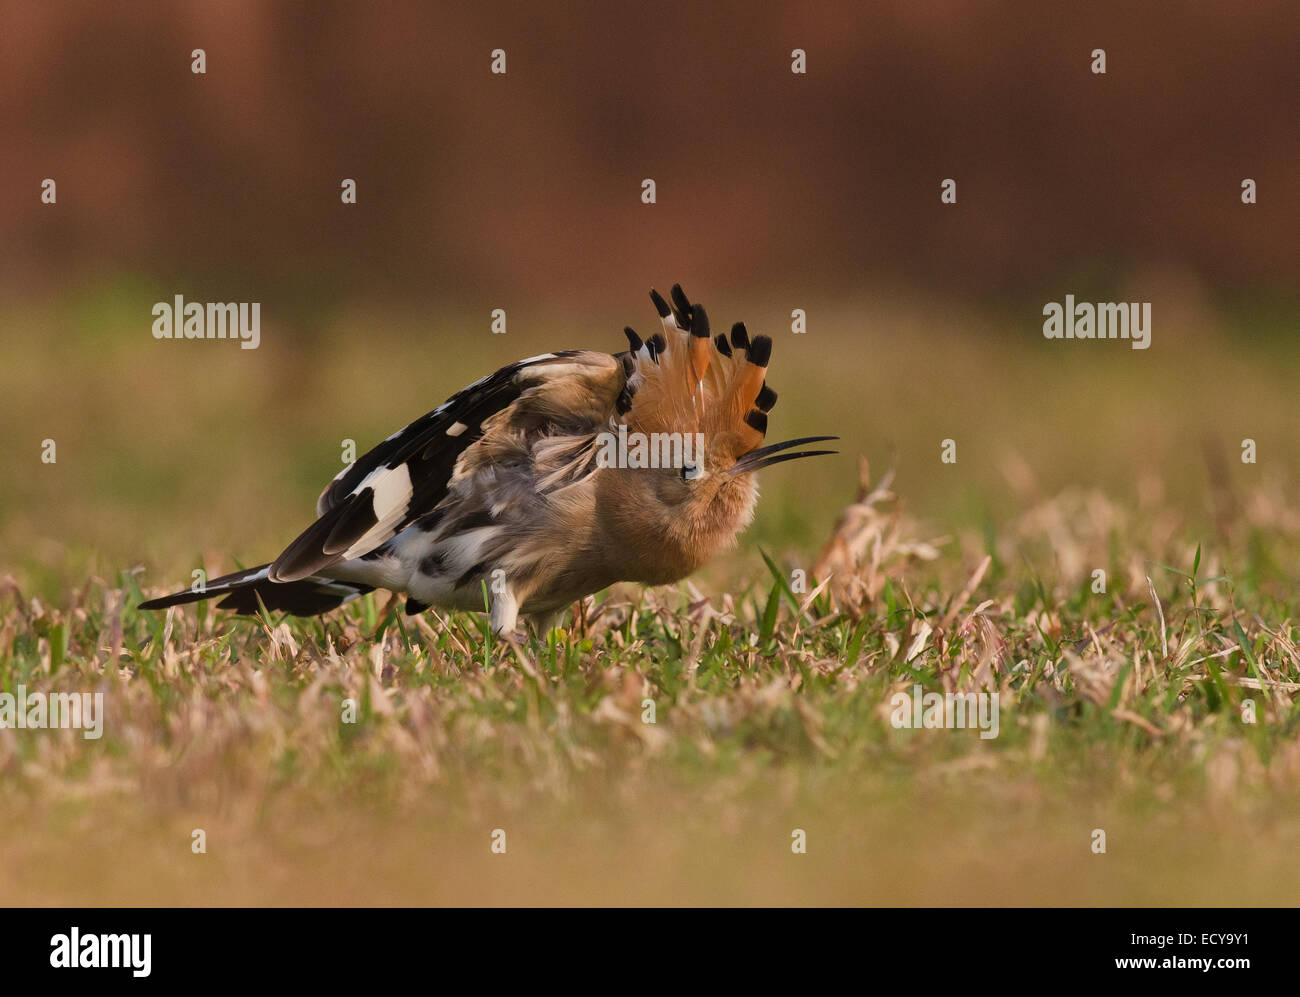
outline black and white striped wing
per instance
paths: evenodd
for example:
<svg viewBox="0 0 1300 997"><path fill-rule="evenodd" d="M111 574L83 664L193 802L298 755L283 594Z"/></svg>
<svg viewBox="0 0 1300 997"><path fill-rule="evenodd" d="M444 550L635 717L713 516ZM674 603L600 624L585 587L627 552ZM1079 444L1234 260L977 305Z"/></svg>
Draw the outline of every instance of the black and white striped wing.
<svg viewBox="0 0 1300 997"><path fill-rule="evenodd" d="M317 520L283 551L270 567L270 578L278 583L298 580L317 573L335 563L365 555L395 536L419 517L433 510L447 494L449 483L461 455L483 437L485 423L496 414L506 412L527 392L530 401L553 384L560 385L576 380L591 384L593 369L599 369L610 397L587 400L598 411L609 410L622 387L623 367L608 355L581 351L562 351L521 360L479 380L373 448L338 475L317 502Z"/></svg>

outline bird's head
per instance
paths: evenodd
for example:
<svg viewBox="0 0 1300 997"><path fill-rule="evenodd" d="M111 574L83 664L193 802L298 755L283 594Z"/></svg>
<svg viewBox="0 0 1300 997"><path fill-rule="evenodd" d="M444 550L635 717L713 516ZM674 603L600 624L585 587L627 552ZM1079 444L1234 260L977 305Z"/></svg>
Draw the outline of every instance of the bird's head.
<svg viewBox="0 0 1300 997"><path fill-rule="evenodd" d="M632 349L624 355L629 406L620 433L625 452L619 455L626 473L612 476L622 534L643 547L638 558L651 566L645 581L665 582L686 576L731 542L751 522L757 497L756 471L774 464L836 451L795 449L837 438L830 436L806 437L763 446L770 412L778 397L765 381L773 343L767 335L750 338L743 324L733 326L730 337L711 338L708 319L702 306L688 302L679 285L673 287L671 308L655 291L650 292L660 315L663 330L646 340L627 330Z"/></svg>
<svg viewBox="0 0 1300 997"><path fill-rule="evenodd" d="M836 453L830 450L798 450L794 448L836 439L830 436L805 437L759 447L748 447L748 441L736 433L722 432L710 438L700 435L693 445L684 446L681 460L662 461L659 468L651 469L645 481L650 493L649 498L667 525L677 521L685 532L696 535L729 529L734 535L751 521L757 494L756 471L773 464L801 458ZM670 453L676 457L676 444L673 440L668 448L661 448L660 456Z"/></svg>

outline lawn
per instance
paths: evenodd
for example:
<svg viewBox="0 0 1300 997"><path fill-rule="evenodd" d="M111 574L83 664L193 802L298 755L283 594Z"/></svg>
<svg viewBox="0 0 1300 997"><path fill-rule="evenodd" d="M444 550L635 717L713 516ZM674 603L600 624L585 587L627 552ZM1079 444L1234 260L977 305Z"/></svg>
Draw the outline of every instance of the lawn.
<svg viewBox="0 0 1300 997"><path fill-rule="evenodd" d="M738 545L686 584L654 591L623 585L586 600L551 634L516 647L493 638L475 613L403 615L401 601L379 591L321 619L236 619L202 604L160 614L136 612L142 597L273 556L302 526L347 437L367 446L494 366L548 347L619 348L617 315L558 343L559 317L540 314L503 344L467 315L432 334L410 315L341 314L291 346L265 326L259 351L151 341L116 290L94 289L58 308L11 306L15 348L0 380L2 431L16 471L0 503L0 690L103 693L104 732L0 730L0 903L475 903L1292 904L1300 891L1300 713L1296 580L1300 575L1293 381L1274 339L1285 322L1216 309L1141 354L1120 343L1054 344L1015 313L893 299L827 302L808 337L778 336L771 381L781 394L769 440L830 431L842 437L842 456L764 471L759 519ZM891 722L894 695L924 692L998 694L997 737L972 729L904 729ZM778 327L784 306L764 302L750 328ZM393 367L391 357L427 342L430 360ZM40 463L42 439L58 441L57 463ZM462 351L435 350L478 325ZM1242 439L1257 441L1257 462L1242 463ZM941 461L943 439L955 441L957 463ZM717 323L737 309L707 301Z"/></svg>

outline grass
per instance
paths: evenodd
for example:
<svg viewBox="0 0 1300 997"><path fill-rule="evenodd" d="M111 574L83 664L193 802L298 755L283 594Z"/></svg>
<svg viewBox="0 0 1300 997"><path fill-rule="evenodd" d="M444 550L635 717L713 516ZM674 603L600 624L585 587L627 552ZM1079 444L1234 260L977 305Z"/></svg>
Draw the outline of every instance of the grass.
<svg viewBox="0 0 1300 997"><path fill-rule="evenodd" d="M940 543L917 534L887 486L864 483L805 586L791 583L792 568L767 557L766 574L735 593L617 590L587 601L565 629L518 648L494 639L476 614L403 616L400 600L369 596L326 618L234 620L203 605L162 615L135 612L142 595L135 577L86 584L66 606L50 606L7 584L0 627L0 686L104 692L109 716L103 738L88 742L76 732L0 732L5 836L14 856L0 893L8 902L104 902L122 890L132 902L620 902L1285 902L1300 877L1279 859L1296 835L1300 782L1300 654L1288 588L1270 571L1297 563L1296 532L1272 546L1271 567L1258 565L1250 537L1287 520L1280 494L1249 496L1255 524L1209 546L1183 534L1159 506L1132 517L1099 494L1062 494L1026 511L988 553L975 534ZM986 741L971 730L896 730L889 721L889 696L916 683L931 691L998 691L1000 736ZM322 854L343 847L350 853L322 883L309 880ZM110 852L132 873L74 873ZM790 852L795 827L811 837L807 857ZM208 834L207 855L189 851L194 827ZM1091 564L1108 571L1107 592L1094 593ZM490 834L506 831L506 856L490 853ZM1091 851L1094 828L1108 834L1106 855ZM1189 876L1183 860L1212 868ZM1035 559L1051 546L1056 566Z"/></svg>
<svg viewBox="0 0 1300 997"><path fill-rule="evenodd" d="M59 463L18 477L0 500L0 690L103 692L108 717L98 741L71 731L0 730L0 903L804 903L1291 904L1300 878L1290 858L1300 841L1300 658L1295 579L1300 576L1300 518L1294 510L1291 384L1269 360L1208 336L1148 379L1131 354L1081 354L1077 364L1002 340L971 347L963 329L905 309L876 323L862 369L823 360L854 341L852 323L825 309L826 339L806 348L790 341L777 421L782 435L838 431L847 455L794 475L768 472L755 529L698 577L671 589L616 588L586 601L557 633L517 648L493 639L477 614L407 616L381 592L322 619L236 619L202 604L157 615L135 611L143 596L171 589L200 563L212 574L275 552L337 460L337 436L378 439L429 401L431 372L403 365L381 398L346 391L391 346L419 338L404 325L361 342L327 331L312 363L279 349L272 329L257 356L206 354L200 392L191 353L158 351L112 303L66 316L16 312L14 361L0 377L1 435L26 468L47 436L59 439ZM932 692L997 692L1000 731L895 729L889 700L917 683ZM437 399L503 357L448 356ZM1251 384L1228 412L1189 399L1184 385ZM112 355L135 380L107 384L90 355ZM1239 465L1235 440L1260 439L1260 465ZM940 465L938 440L958 437L959 465ZM876 476L862 462L854 495L852 454L872 453ZM102 347L83 339L82 321L105 331ZM795 829L806 832L807 854L791 852ZM520 340L511 355L547 345Z"/></svg>

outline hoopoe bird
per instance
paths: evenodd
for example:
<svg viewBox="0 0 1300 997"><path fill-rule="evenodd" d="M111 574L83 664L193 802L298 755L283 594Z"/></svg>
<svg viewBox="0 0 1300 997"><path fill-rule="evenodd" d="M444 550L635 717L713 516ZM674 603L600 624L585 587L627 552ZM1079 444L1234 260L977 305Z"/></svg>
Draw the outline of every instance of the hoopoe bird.
<svg viewBox="0 0 1300 997"><path fill-rule="evenodd" d="M728 336L711 337L707 313L674 285L670 303L651 290L662 328L646 340L627 327L628 350L617 354L575 350L544 354L511 364L463 389L437 408L390 436L338 474L317 500L316 520L272 562L211 580L200 587L144 602L151 611L224 595L217 607L248 615L264 608L303 616L324 613L378 587L405 594L407 614L438 608L489 611L494 632L515 639L519 615L525 614L539 635L549 630L560 610L619 581L661 586L685 578L733 541L752 519L757 498L756 472L775 463L836 452L793 448L837 438L819 435L763 446L769 415L778 395L764 383L773 341L736 323Z"/></svg>

